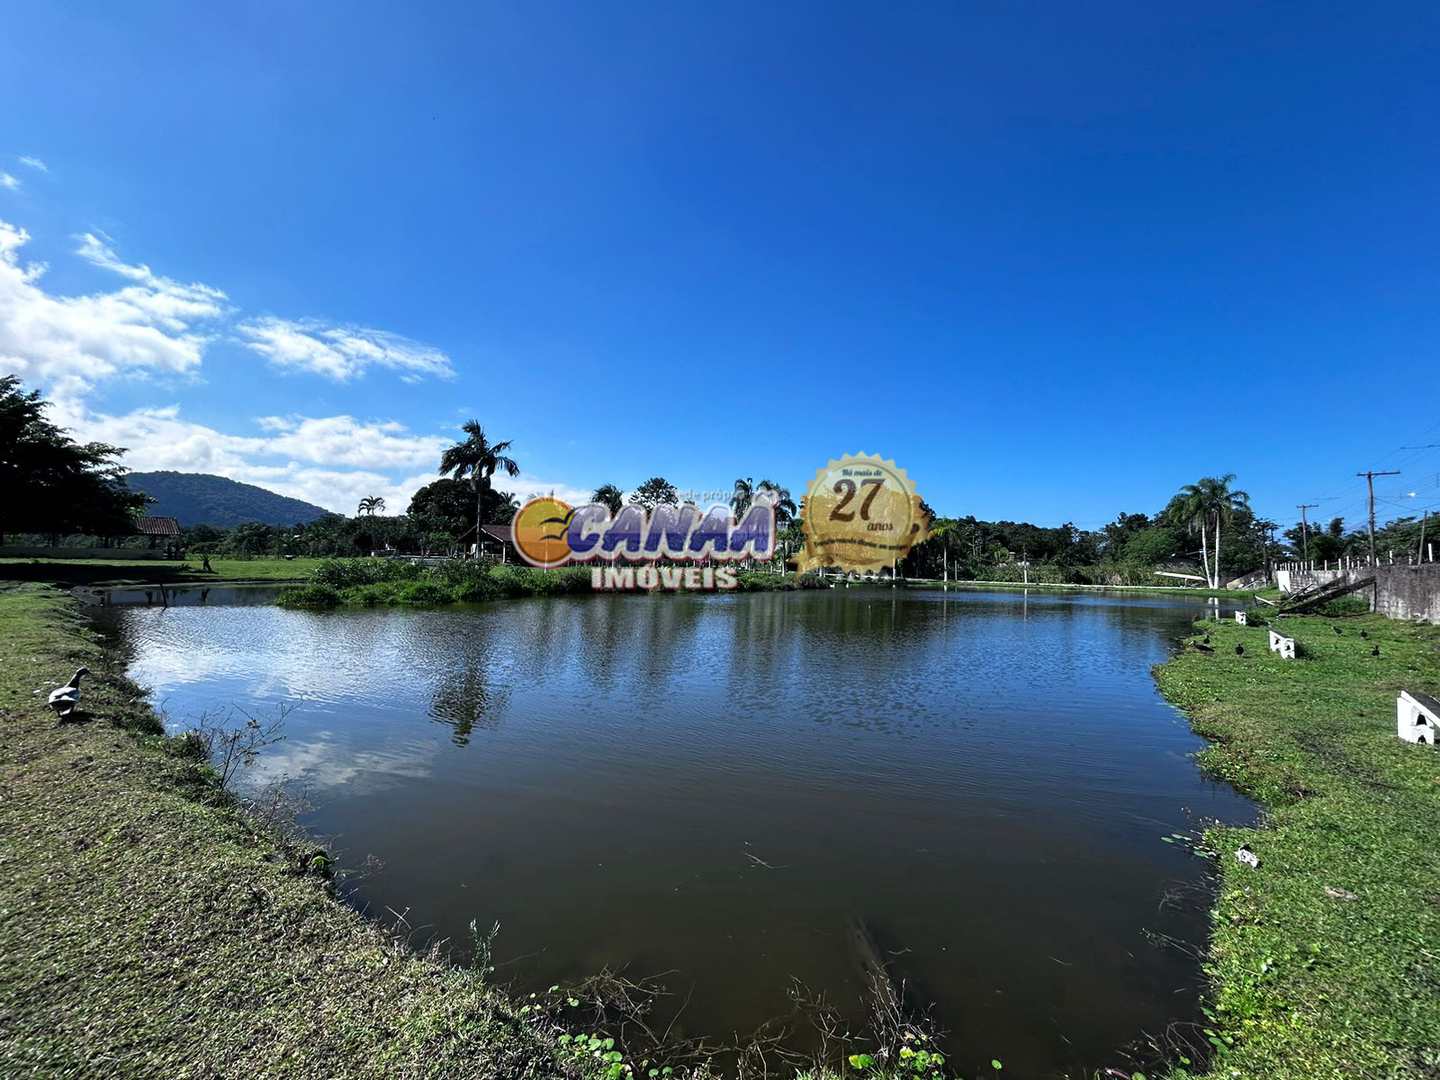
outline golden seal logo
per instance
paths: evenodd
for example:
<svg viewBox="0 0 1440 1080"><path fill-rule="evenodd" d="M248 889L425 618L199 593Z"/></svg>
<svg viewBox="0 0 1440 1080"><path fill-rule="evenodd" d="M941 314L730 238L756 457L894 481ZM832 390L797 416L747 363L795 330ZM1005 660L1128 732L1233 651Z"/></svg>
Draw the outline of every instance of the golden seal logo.
<svg viewBox="0 0 1440 1080"><path fill-rule="evenodd" d="M875 571L892 566L926 537L928 524L919 496L904 470L877 455L853 454L831 461L817 472L806 493L803 520L806 543L798 564L801 571L833 566L856 571Z"/></svg>

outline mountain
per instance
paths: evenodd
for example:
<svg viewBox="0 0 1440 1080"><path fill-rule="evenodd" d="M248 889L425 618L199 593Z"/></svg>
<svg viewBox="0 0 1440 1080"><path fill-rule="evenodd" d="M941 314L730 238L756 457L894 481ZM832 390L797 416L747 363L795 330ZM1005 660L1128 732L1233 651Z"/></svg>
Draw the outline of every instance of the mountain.
<svg viewBox="0 0 1440 1080"><path fill-rule="evenodd" d="M144 510L148 515L176 517L182 526L205 524L225 528L248 522L258 522L270 525L291 525L313 521L330 513L321 507L296 499L282 496L257 486L241 483L217 475L159 471L129 473L126 478L130 489L143 492L155 500Z"/></svg>

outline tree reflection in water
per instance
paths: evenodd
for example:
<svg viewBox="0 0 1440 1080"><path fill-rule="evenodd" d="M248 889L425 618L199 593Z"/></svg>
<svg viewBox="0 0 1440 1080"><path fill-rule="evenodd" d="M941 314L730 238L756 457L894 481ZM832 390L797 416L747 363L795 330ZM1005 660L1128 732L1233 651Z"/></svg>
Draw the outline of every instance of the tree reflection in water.
<svg viewBox="0 0 1440 1080"><path fill-rule="evenodd" d="M457 746L467 746L474 729L493 730L498 728L508 690L493 691L490 686L488 673L482 664L470 660L459 675L451 675L439 681L431 701L430 716L433 721L452 727L452 742Z"/></svg>

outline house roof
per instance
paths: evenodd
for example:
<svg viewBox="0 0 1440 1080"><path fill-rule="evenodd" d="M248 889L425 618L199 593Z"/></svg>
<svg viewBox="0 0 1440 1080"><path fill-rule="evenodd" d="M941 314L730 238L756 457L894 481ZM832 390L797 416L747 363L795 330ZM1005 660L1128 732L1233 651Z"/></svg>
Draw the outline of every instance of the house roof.
<svg viewBox="0 0 1440 1080"><path fill-rule="evenodd" d="M177 537L181 535L181 531L177 519L173 517L152 517L148 516L139 518L136 524L136 532L140 535Z"/></svg>
<svg viewBox="0 0 1440 1080"><path fill-rule="evenodd" d="M513 544L513 529L512 525L487 524L482 527L482 532L490 538L506 544Z"/></svg>

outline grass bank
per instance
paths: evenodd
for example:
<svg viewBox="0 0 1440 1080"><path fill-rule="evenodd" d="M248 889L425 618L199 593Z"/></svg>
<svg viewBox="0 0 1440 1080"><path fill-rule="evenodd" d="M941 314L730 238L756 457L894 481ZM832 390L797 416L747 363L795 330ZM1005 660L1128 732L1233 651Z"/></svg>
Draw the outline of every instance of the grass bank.
<svg viewBox="0 0 1440 1080"><path fill-rule="evenodd" d="M245 816L181 739L167 739L142 695L84 627L72 598L43 584L0 582L0 895L0 1076L172 1076L581 1077L613 1075L612 1048L563 1037L553 1010L514 1005L473 972L414 954L331 897L327 881L311 872L313 852L286 850ZM44 696L81 664L97 674L84 685L85 721L58 725Z"/></svg>
<svg viewBox="0 0 1440 1080"><path fill-rule="evenodd" d="M1267 810L1262 828L1212 828L1205 840L1219 855L1221 880L1207 970L1214 983L1208 1038L1216 1048L1209 1076L1277 1079L1438 1077L1440 1071L1440 753L1396 739L1395 698L1401 688L1440 692L1440 630L1366 615L1347 618L1281 619L1282 632L1298 640L1302 656L1290 663L1268 653L1266 627L1205 623L1213 653L1188 648L1155 672L1161 690L1190 715L1195 730L1214 742L1201 756L1202 765L1260 801ZM1261 858L1258 869L1238 864L1233 852L1245 843Z"/></svg>

